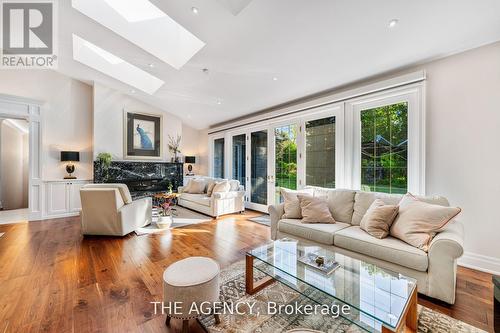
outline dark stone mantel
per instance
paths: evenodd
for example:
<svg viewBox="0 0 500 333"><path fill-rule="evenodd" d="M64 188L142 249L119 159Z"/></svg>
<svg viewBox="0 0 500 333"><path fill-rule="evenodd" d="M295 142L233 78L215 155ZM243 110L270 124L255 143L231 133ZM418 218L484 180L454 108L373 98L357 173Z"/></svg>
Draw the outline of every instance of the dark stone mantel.
<svg viewBox="0 0 500 333"><path fill-rule="evenodd" d="M106 170L99 161L94 161L94 183L123 183L127 185L131 194L134 199L152 195L159 192L166 192L171 183L174 191L177 191L178 186L182 186L183 180L183 163L155 162L121 161L112 161L110 167Z"/></svg>

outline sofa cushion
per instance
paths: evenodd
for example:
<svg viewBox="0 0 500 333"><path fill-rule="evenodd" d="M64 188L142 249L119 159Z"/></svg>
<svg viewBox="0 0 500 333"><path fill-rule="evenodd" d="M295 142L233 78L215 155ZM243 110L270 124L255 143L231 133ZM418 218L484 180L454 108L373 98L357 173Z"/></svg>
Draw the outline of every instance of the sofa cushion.
<svg viewBox="0 0 500 333"><path fill-rule="evenodd" d="M205 191L207 185L207 181L203 179L191 179L187 186L186 187L185 191L186 193L197 194L203 194Z"/></svg>
<svg viewBox="0 0 500 333"><path fill-rule="evenodd" d="M360 192L356 192L355 199L352 220L351 225L360 225L362 219L371 205L376 199L380 199L387 205L397 205L403 196L399 194L390 194L374 192Z"/></svg>
<svg viewBox="0 0 500 333"><path fill-rule="evenodd" d="M365 231L374 237L381 239L387 237L389 233L390 228L398 213L399 209L399 205L387 205L380 199L376 199L369 208L364 216L361 221L360 225L361 229Z"/></svg>
<svg viewBox="0 0 500 333"><path fill-rule="evenodd" d="M381 199L385 204L390 205L398 205L403 195L399 194L391 194L375 192L366 192L358 191L355 196L354 209L351 225L360 225L361 220L372 203L377 199ZM424 202L444 206L449 206L449 202L446 198L439 196L430 196L426 197L422 196L417 196L415 197Z"/></svg>
<svg viewBox="0 0 500 333"><path fill-rule="evenodd" d="M332 224L306 224L302 223L300 219L281 219L278 224L278 231L326 245L333 245L335 231L336 232L350 226L349 224L339 222Z"/></svg>
<svg viewBox="0 0 500 333"><path fill-rule="evenodd" d="M298 199L299 199L303 223L334 223L336 222L332 216L327 203L325 199L320 197L314 197L310 195L302 194L297 194Z"/></svg>
<svg viewBox="0 0 500 333"><path fill-rule="evenodd" d="M356 191L352 190L338 189L330 189L314 187L314 197L323 197L327 200L328 206L333 217L336 222L351 223L354 203L354 199Z"/></svg>
<svg viewBox="0 0 500 333"><path fill-rule="evenodd" d="M186 193L182 193L180 197L183 201L184 200L192 202L205 206L210 207L211 202L210 197L209 197L205 194L196 194Z"/></svg>
<svg viewBox="0 0 500 333"><path fill-rule="evenodd" d="M427 271L428 265L428 258L427 253L391 236L383 239L375 238L364 231L358 226L351 226L351 227L343 229L335 233L334 241L334 245L341 248L369 256L423 272Z"/></svg>

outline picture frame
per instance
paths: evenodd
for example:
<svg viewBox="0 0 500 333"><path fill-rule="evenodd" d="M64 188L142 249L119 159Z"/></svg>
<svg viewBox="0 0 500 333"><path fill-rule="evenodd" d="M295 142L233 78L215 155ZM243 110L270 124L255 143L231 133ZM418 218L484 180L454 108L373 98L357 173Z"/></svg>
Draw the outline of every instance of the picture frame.
<svg viewBox="0 0 500 333"><path fill-rule="evenodd" d="M127 159L150 160L162 160L163 156L163 116L158 114L151 114L140 112L131 111L124 109L124 126L123 130L124 136L124 158Z"/></svg>

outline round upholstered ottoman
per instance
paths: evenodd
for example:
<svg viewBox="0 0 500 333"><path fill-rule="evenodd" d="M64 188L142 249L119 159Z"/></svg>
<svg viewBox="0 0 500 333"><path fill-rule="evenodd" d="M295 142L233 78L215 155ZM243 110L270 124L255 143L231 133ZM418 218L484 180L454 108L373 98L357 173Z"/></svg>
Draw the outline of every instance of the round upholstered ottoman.
<svg viewBox="0 0 500 333"><path fill-rule="evenodd" d="M219 280L220 268L217 262L210 258L202 257L191 257L176 262L171 265L165 270L163 276L164 284L164 306L167 313L166 324L169 325L171 318L183 319L183 332L188 332L188 319L195 318L201 314L196 311L189 311L193 309L202 310L206 310L207 305L219 301L219 292L220 284ZM219 316L215 314L216 323L219 323Z"/></svg>

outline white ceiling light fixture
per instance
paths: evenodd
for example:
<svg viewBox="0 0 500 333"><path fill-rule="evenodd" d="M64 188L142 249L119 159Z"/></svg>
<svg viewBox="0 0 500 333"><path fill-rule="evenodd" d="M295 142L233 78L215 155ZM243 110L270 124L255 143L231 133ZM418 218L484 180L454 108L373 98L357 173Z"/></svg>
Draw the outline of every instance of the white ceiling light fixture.
<svg viewBox="0 0 500 333"><path fill-rule="evenodd" d="M134 87L149 94L153 95L165 82L105 50L93 44L77 35L73 34L73 59L83 64L122 82ZM135 89L130 91L135 94Z"/></svg>
<svg viewBox="0 0 500 333"><path fill-rule="evenodd" d="M221 99L217 99L216 103L217 105L221 105L222 104L222 100Z"/></svg>
<svg viewBox="0 0 500 333"><path fill-rule="evenodd" d="M147 0L72 0L73 8L148 52L177 69L181 69L196 53L204 47L205 43L171 18L157 7Z"/></svg>
<svg viewBox="0 0 500 333"><path fill-rule="evenodd" d="M388 26L389 28L393 28L397 26L399 22L399 19L392 19L391 21L390 19Z"/></svg>
<svg viewBox="0 0 500 333"><path fill-rule="evenodd" d="M273 77L272 79L273 81L277 81L279 79L277 77Z"/></svg>
<svg viewBox="0 0 500 333"><path fill-rule="evenodd" d="M193 13L193 14L197 15L199 12L198 8L196 7L192 7L191 10Z"/></svg>

